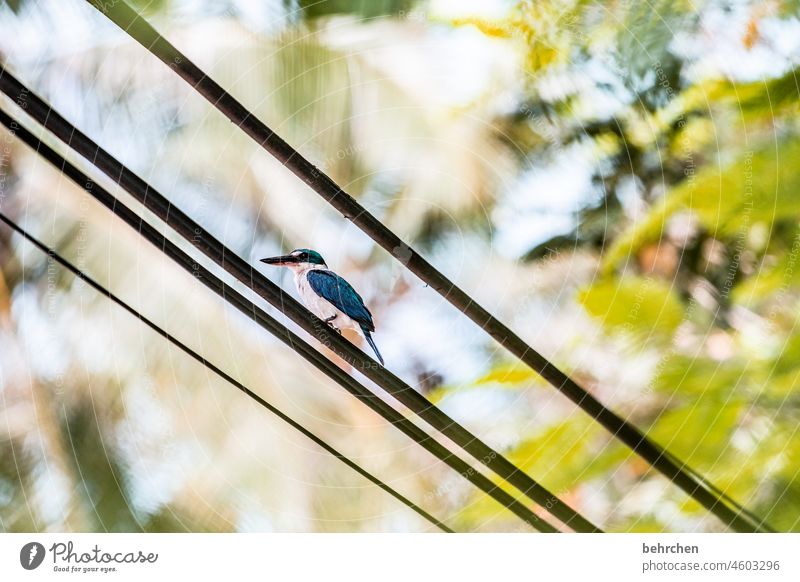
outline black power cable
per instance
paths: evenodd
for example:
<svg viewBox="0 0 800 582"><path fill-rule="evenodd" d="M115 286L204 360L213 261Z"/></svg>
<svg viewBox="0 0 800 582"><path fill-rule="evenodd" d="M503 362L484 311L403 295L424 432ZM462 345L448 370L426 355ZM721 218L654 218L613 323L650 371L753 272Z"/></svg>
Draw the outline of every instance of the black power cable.
<svg viewBox="0 0 800 582"><path fill-rule="evenodd" d="M454 531L384 482L363 468L323 440L228 374L184 343L143 315L70 262L57 252L40 241L5 215L0 212L0 220L27 240L52 259L71 272L78 278L122 308L198 362L241 391L281 420L302 434L328 453L383 490L388 493L432 524L448 534Z"/></svg>
<svg viewBox="0 0 800 582"><path fill-rule="evenodd" d="M531 526L542 532L551 533L559 531L538 516L525 505L441 444L375 394L370 391L290 330L196 261L106 190L19 124L4 112L0 110L0 123L12 131L15 135L135 230L143 237L206 286L303 357L350 393L425 449ZM327 336L338 337L338 334L329 333L327 325L319 323ZM170 221L178 211L173 206ZM575 529L587 520L576 514L581 521ZM558 498L554 497L551 505L559 503ZM601 531L590 524L592 531ZM306 312L309 319L315 316Z"/></svg>
<svg viewBox="0 0 800 582"><path fill-rule="evenodd" d="M496 318L384 225L326 175L286 142L157 32L147 21L122 0L86 0L171 69L241 129L382 247L463 313L500 344L531 368L653 467L733 529L745 532L770 530L763 519L756 516L719 490L696 471L691 470L633 425L608 408Z"/></svg>
<svg viewBox="0 0 800 582"><path fill-rule="evenodd" d="M286 315L294 322L383 389L460 447L574 530L581 532L600 531L595 526L500 454L443 412L410 386L357 347L336 333L332 333L330 327L214 237L157 191L63 118L39 97L28 89L0 66L0 89L16 102L21 103L28 114L117 183L137 200L144 205L185 239L233 276Z"/></svg>

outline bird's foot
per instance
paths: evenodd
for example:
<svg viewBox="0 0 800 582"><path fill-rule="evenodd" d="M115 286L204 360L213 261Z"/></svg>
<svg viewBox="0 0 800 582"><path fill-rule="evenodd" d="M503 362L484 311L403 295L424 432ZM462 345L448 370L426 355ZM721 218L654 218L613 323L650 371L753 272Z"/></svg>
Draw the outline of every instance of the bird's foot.
<svg viewBox="0 0 800 582"><path fill-rule="evenodd" d="M332 322L336 319L337 315L335 315L330 317L323 320L331 329L335 331L340 335L342 334L342 331L334 325L333 324Z"/></svg>

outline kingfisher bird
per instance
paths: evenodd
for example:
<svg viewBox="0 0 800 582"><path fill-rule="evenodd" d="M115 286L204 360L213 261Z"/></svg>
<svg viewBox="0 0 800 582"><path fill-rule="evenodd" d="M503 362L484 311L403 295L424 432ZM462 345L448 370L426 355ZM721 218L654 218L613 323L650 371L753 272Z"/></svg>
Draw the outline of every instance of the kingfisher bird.
<svg viewBox="0 0 800 582"><path fill-rule="evenodd" d="M361 297L347 281L329 269L321 255L314 250L301 248L293 251L287 255L265 258L261 262L277 266L285 266L293 272L296 286L302 301L309 310L338 332L342 329L349 328L355 329L369 343L382 366L384 361L371 335L375 328L372 316Z"/></svg>

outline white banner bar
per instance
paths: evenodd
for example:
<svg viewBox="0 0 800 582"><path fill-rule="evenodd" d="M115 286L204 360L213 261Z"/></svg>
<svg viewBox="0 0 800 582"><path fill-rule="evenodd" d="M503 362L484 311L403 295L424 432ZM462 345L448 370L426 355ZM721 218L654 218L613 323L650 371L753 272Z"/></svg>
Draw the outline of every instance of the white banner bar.
<svg viewBox="0 0 800 582"><path fill-rule="evenodd" d="M646 580L747 581L800 581L800 535L788 534L596 534L592 535L490 534L47 534L1 534L0 539L0 581L105 579L113 582L151 580L308 580L330 582L363 582L447 580L497 582L505 579L544 580L612 580L616 582Z"/></svg>

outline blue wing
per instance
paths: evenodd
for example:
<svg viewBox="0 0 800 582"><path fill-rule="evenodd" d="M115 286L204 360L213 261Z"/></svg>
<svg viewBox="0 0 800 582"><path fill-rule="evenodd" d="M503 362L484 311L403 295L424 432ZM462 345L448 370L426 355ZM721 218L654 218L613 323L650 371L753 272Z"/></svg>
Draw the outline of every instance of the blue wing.
<svg viewBox="0 0 800 582"><path fill-rule="evenodd" d="M307 272L307 280L314 291L352 319L359 323L369 331L374 331L374 323L371 315L360 296L346 280L331 271L314 269Z"/></svg>

